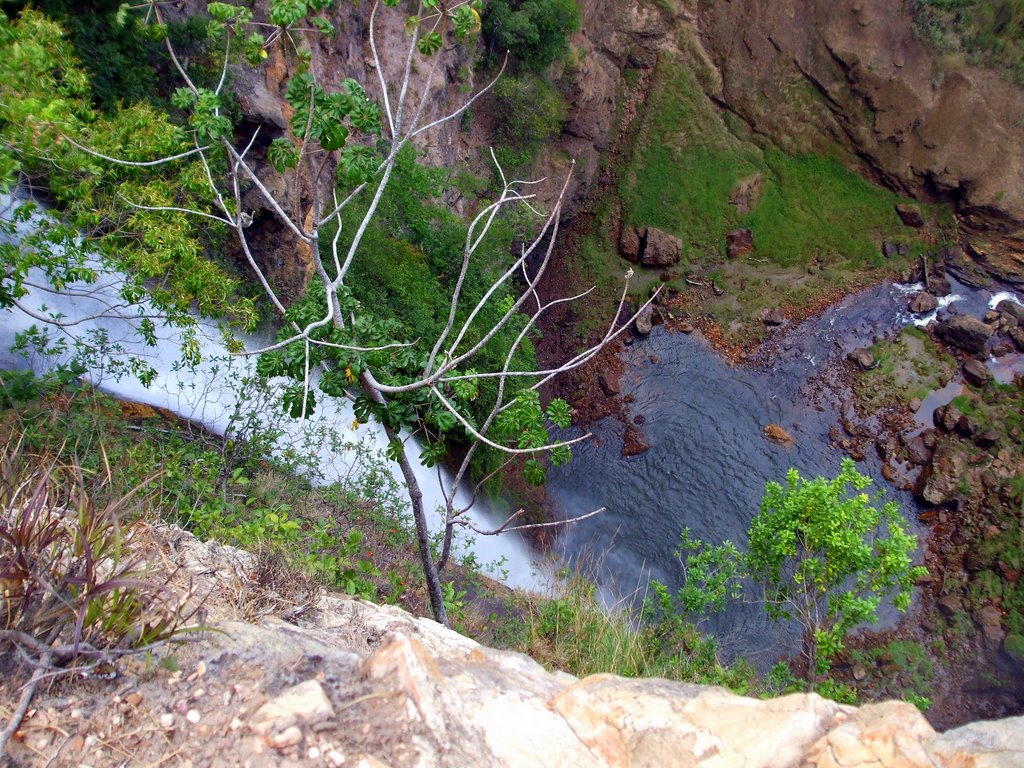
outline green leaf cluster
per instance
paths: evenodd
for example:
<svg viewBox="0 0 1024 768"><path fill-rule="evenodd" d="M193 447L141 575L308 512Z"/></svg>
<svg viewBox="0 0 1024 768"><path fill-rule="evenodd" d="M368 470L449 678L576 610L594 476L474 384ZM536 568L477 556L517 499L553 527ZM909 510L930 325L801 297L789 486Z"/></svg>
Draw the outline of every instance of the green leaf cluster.
<svg viewBox="0 0 1024 768"><path fill-rule="evenodd" d="M538 72L569 51L569 36L580 27L581 15L578 0L489 0L482 21L483 33L493 60L500 59L507 50L528 69Z"/></svg>

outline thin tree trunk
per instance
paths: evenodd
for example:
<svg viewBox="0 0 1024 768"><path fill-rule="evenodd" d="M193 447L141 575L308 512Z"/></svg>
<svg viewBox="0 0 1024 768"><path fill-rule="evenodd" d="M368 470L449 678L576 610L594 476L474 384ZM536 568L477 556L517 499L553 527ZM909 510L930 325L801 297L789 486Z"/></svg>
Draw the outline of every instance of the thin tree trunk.
<svg viewBox="0 0 1024 768"><path fill-rule="evenodd" d="M400 453L399 464L407 487L416 529L420 557L435 620L447 627L450 626L444 602L439 573L430 549L430 536L422 501L422 492L404 446ZM385 431L389 439L394 442L400 439L396 431L385 425Z"/></svg>

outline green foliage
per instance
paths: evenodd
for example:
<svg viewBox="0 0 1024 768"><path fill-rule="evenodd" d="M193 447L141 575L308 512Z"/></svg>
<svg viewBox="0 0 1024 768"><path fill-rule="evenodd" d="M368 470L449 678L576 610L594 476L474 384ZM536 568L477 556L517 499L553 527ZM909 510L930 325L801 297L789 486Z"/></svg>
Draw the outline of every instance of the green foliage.
<svg viewBox="0 0 1024 768"><path fill-rule="evenodd" d="M804 265L817 257L827 262L856 266L877 265L880 261L879 240L900 234L903 228L893 208L899 197L871 184L833 158L814 156L792 156L775 149L761 150L735 136L703 93L694 72L684 64L669 62L659 65L651 107L652 121L621 181L625 222L642 226L657 226L681 237L691 260L717 260L724 257L725 233L740 226L752 228L757 255L780 265ZM739 182L760 176L762 193L748 214L741 215L729 199Z"/></svg>
<svg viewBox="0 0 1024 768"><path fill-rule="evenodd" d="M484 38L487 42L492 61L499 60L507 50L528 69L539 71L567 53L569 36L580 27L581 15L577 0L488 0L482 22Z"/></svg>
<svg viewBox="0 0 1024 768"><path fill-rule="evenodd" d="M879 509L871 505L871 499L864 491L870 484L870 479L858 473L852 460L844 459L840 473L833 481L821 477L805 481L794 468L788 472L786 486L768 482L760 512L750 527L748 569L750 576L762 586L768 615L776 619L794 619L804 626L810 677L827 670L831 660L842 649L845 637L855 625L877 621L877 610L883 598L890 595L896 608L902 611L908 606L914 582L926 572L922 567L913 567L910 560L918 541L904 529L896 502L890 501Z"/></svg>
<svg viewBox="0 0 1024 768"><path fill-rule="evenodd" d="M1005 70L1010 78L1018 84L1024 84L1024 0L913 0L916 29L920 37L937 49L944 52L961 51L966 52L972 62Z"/></svg>
<svg viewBox="0 0 1024 768"><path fill-rule="evenodd" d="M503 76L494 87L494 108L497 125L496 134L501 144L534 155L546 141L560 133L566 116L567 107L561 93L540 76L529 72L518 76Z"/></svg>
<svg viewBox="0 0 1024 768"><path fill-rule="evenodd" d="M23 633L44 648L29 647L30 654L50 653L61 666L80 660L95 662L180 637L197 608L187 609L184 600L168 588L169 574L160 575L155 565L131 550L135 529L122 526L122 519L134 503L131 494L115 497L104 504L96 504L87 489L81 467L28 456L20 440L6 446L0 461L0 615L0 629ZM17 636L4 637L3 642L24 645Z"/></svg>
<svg viewBox="0 0 1024 768"><path fill-rule="evenodd" d="M14 23L0 18L0 150L34 184L46 185L70 228L80 233L104 258L135 275L138 290L145 283L156 304L178 322L190 323L188 312L195 308L208 315L232 317L249 326L256 320L252 302L239 298L240 284L206 256L219 244L223 232L206 220L188 219L169 211L142 210L134 206L190 207L209 212L213 204L201 164L187 160L168 166L155 168L115 166L80 152L63 137L68 137L103 154L140 162L178 153L185 144L185 133L154 107L139 103L106 116L95 112L89 103L89 84L59 26L35 11L25 10ZM214 102L206 95L197 129L212 135L225 129L223 116L214 115Z"/></svg>

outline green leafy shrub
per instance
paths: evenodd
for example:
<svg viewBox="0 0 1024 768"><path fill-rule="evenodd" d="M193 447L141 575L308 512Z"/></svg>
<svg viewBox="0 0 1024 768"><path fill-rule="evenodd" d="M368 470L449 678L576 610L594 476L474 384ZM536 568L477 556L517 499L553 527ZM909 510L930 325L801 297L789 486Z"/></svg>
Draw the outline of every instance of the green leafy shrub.
<svg viewBox="0 0 1024 768"><path fill-rule="evenodd" d="M502 144L535 152L545 141L560 133L566 116L567 106L561 94L541 76L529 72L518 76L506 76L501 78L494 87L495 113L497 120L497 137Z"/></svg>
<svg viewBox="0 0 1024 768"><path fill-rule="evenodd" d="M492 61L499 60L507 50L527 68L537 71L542 69L568 52L568 42L570 34L580 28L581 16L577 0L489 0L482 21L483 34L488 45L489 55Z"/></svg>

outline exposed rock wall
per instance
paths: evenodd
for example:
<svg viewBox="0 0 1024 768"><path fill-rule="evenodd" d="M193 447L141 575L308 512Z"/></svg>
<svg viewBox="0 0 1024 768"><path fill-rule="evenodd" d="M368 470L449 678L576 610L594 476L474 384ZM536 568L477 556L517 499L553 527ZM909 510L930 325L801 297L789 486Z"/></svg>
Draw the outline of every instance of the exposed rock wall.
<svg viewBox="0 0 1024 768"><path fill-rule="evenodd" d="M851 154L867 162L887 185L925 199L938 198L953 201L978 255L995 269L1024 281L1024 129L1024 92L996 74L932 52L914 37L908 4L889 0L700 0L698 24L704 44L722 79L716 100L745 119L755 130L793 152L828 148L838 142Z"/></svg>

